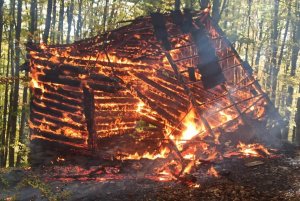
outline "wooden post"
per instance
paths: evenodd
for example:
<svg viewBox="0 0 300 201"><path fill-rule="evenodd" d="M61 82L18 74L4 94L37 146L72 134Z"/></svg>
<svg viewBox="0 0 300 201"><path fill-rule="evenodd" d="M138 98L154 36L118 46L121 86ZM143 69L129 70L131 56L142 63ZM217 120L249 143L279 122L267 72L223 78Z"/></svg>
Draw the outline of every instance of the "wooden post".
<svg viewBox="0 0 300 201"><path fill-rule="evenodd" d="M95 124L94 117L95 108L94 101L94 94L92 89L86 86L83 86L84 102L84 112L86 119L87 128L88 132L88 146L90 150L95 151L97 147L96 136Z"/></svg>

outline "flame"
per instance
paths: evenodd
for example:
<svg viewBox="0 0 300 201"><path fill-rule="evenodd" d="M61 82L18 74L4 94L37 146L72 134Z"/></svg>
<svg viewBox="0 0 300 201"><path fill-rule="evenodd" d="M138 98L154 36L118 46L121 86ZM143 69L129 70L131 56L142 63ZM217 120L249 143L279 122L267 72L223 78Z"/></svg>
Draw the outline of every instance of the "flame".
<svg viewBox="0 0 300 201"><path fill-rule="evenodd" d="M218 173L212 165L211 167L207 172L208 175L215 177L219 177L219 174Z"/></svg>
<svg viewBox="0 0 300 201"><path fill-rule="evenodd" d="M241 142L238 142L240 143L236 146L239 148L239 152L243 154L244 156L259 157L265 157L260 153L264 153L266 155L270 155L270 153L267 148L260 144L249 144L247 145Z"/></svg>
<svg viewBox="0 0 300 201"><path fill-rule="evenodd" d="M137 109L136 112L140 113L145 105L144 103L140 101L137 105Z"/></svg>
<svg viewBox="0 0 300 201"><path fill-rule="evenodd" d="M124 156L118 157L122 160L139 160L143 158L146 159L154 160L158 158L166 158L168 155L170 151L169 149L165 147L166 148L162 148L159 153L155 154L147 152L143 153L144 154L140 154L137 152L133 153L135 154L130 154L126 156Z"/></svg>

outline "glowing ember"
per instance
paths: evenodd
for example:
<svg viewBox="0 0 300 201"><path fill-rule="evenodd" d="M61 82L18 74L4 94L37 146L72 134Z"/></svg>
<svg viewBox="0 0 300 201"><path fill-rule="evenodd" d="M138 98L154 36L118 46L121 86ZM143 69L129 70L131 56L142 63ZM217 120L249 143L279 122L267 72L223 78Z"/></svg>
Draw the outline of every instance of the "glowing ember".
<svg viewBox="0 0 300 201"><path fill-rule="evenodd" d="M240 143L236 146L239 148L239 152L243 154L244 156L259 157L264 157L264 155L270 155L270 153L267 148L260 144L249 144L247 145L243 143L239 142Z"/></svg>
<svg viewBox="0 0 300 201"><path fill-rule="evenodd" d="M209 175L215 177L219 177L219 174L218 173L213 166L207 171L208 176Z"/></svg>

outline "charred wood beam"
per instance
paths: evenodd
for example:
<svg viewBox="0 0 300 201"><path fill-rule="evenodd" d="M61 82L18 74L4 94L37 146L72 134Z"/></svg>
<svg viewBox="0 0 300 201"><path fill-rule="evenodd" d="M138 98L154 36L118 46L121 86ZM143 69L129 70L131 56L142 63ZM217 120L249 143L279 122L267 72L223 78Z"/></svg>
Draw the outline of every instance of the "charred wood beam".
<svg viewBox="0 0 300 201"><path fill-rule="evenodd" d="M82 102L82 100L78 99L71 99L65 96L58 93L52 93L47 91L47 92L42 93L45 98L54 100L60 102L64 104L66 104L77 107L83 107Z"/></svg>
<svg viewBox="0 0 300 201"><path fill-rule="evenodd" d="M145 75L141 74L135 74L136 78L137 77L149 85L161 92L183 103L187 103L187 100L176 93L171 91L164 87L163 87L155 82L149 79Z"/></svg>
<svg viewBox="0 0 300 201"><path fill-rule="evenodd" d="M110 86L94 83L92 82L88 82L88 85L94 90L106 92L111 93L115 93L122 88L119 86Z"/></svg>
<svg viewBox="0 0 300 201"><path fill-rule="evenodd" d="M167 112L162 108L160 107L153 101L146 96L142 94L142 93L130 86L127 87L131 89L131 90L135 90L134 91L141 100L160 115L162 117L167 121L171 122L172 124L176 124L176 120L177 121L172 115Z"/></svg>
<svg viewBox="0 0 300 201"><path fill-rule="evenodd" d="M80 98L82 97L82 93L79 88L76 88L72 87L72 88L61 85L62 86L54 86L50 84L52 83L42 82L43 87L45 90L46 91L53 94L59 94L62 96L69 97L67 98L77 99L78 101L82 101ZM41 95L43 94L43 93L42 89L35 88L34 91L34 93Z"/></svg>
<svg viewBox="0 0 300 201"><path fill-rule="evenodd" d="M48 74L44 76L43 75L39 75L38 78L40 81L45 82L50 82L52 83L65 85L73 87L80 87L81 82L80 80L76 80L64 78L60 78L58 75L54 75Z"/></svg>
<svg viewBox="0 0 300 201"><path fill-rule="evenodd" d="M45 98L41 100L39 99L35 99L34 101L39 104L44 104L47 106L45 107L50 107L56 109L68 112L73 113L81 112L82 110L82 108L75 107L71 105L67 105L55 102L54 101L50 99L45 99Z"/></svg>
<svg viewBox="0 0 300 201"><path fill-rule="evenodd" d="M46 131L35 128L33 128L32 131L34 134L38 134L40 136L50 139L54 140L58 140L62 141L69 142L77 144L83 144L85 143L85 139L75 138L70 138L63 135L58 135L51 132Z"/></svg>
<svg viewBox="0 0 300 201"><path fill-rule="evenodd" d="M135 98L131 97L100 97L98 98L95 94L95 103L105 104L108 103L108 104L110 103L114 103L125 104L123 103L135 104L139 103L139 100Z"/></svg>
<svg viewBox="0 0 300 201"><path fill-rule="evenodd" d="M86 120L87 127L88 133L88 145L90 150L95 151L97 148L96 137L95 122L94 120L95 118L94 114L95 110L94 101L94 97L93 90L92 90L85 86L83 86L84 100L84 112Z"/></svg>
<svg viewBox="0 0 300 201"><path fill-rule="evenodd" d="M32 113L31 117L32 117L31 121L37 125L37 123L39 122L35 121L34 117L35 118L42 120L40 119L45 119L47 122L55 124L59 126L64 127L64 126L69 127L76 130L83 130L85 129L84 122L78 121L77 121L71 117L69 118L72 119L76 125L74 124L70 121L69 122L65 121L61 118L60 118L46 114L43 113L38 110L32 109ZM77 125L79 124L80 126Z"/></svg>

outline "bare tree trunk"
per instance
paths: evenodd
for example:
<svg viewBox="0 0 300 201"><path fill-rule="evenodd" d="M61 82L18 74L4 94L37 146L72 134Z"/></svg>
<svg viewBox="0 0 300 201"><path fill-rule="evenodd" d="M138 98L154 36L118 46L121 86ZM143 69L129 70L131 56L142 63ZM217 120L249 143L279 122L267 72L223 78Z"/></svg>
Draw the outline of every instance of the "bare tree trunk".
<svg viewBox="0 0 300 201"><path fill-rule="evenodd" d="M19 93L19 74L20 58L21 54L20 45L21 32L22 12L22 0L18 0L17 15L17 19L15 35L15 47L16 51L15 62L15 77L16 79L14 87L14 95L12 109L12 116L11 120L12 120L11 130L10 137L9 158L9 165L10 167L14 167L15 163L15 150L16 142L18 142L17 135L16 136L17 126L18 107Z"/></svg>
<svg viewBox="0 0 300 201"><path fill-rule="evenodd" d="M181 2L180 0L175 0L175 10L180 10L180 6Z"/></svg>
<svg viewBox="0 0 300 201"><path fill-rule="evenodd" d="M27 118L26 109L28 102L28 88L25 84L23 91L22 109L21 116L20 130L19 134L20 142L21 144L25 144L27 137L27 135L25 135L25 122L27 122ZM29 35L28 39L30 42L30 36L34 35L36 28L34 25L36 24L36 20L37 20L35 15L31 15L30 17L29 28ZM19 152L17 156L17 161L16 165L19 166L21 165L24 154L23 146L19 146ZM31 6L32 4L34 9L34 6L35 0L31 0ZM26 71L25 76L28 77L28 71Z"/></svg>
<svg viewBox="0 0 300 201"><path fill-rule="evenodd" d="M0 60L2 56L2 42L3 26L3 10L4 0L0 0Z"/></svg>
<svg viewBox="0 0 300 201"><path fill-rule="evenodd" d="M280 68L282 62L284 50L286 43L286 41L288 33L290 21L291 15L291 0L288 5L288 12L286 21L285 30L282 43L280 51L280 54L278 60L278 67Z"/></svg>
<svg viewBox="0 0 300 201"><path fill-rule="evenodd" d="M71 2L67 9L67 16L68 26L67 35L67 39L66 41L69 45L70 41L70 36L72 24L73 18L74 4L74 0L71 0Z"/></svg>
<svg viewBox="0 0 300 201"><path fill-rule="evenodd" d="M0 167L3 167L5 163L4 162L5 159L6 161L4 149L5 151L6 132L5 133L6 129L7 114L8 96L8 82L6 82L5 85L4 99L3 112L2 126L1 137L0 157ZM0 60L2 57L2 42L3 24L3 9L4 1L2 0L0 2ZM10 54L8 49L8 63L6 71L6 77L8 77L9 69Z"/></svg>
<svg viewBox="0 0 300 201"><path fill-rule="evenodd" d="M212 15L213 20L217 23L219 22L220 18L220 12L221 0L213 0Z"/></svg>
<svg viewBox="0 0 300 201"><path fill-rule="evenodd" d="M297 9L295 15L296 15L293 22L293 35L292 40L293 44L292 48L291 63L291 76L295 76L296 74L296 70L298 58L300 46L299 47L300 35L300 3L298 3L298 7L295 9Z"/></svg>
<svg viewBox="0 0 300 201"><path fill-rule="evenodd" d="M7 64L11 66L10 67L11 76L14 77L15 75L15 69L14 55L14 54L13 33L15 21L15 0L11 0L10 3L10 10L9 14L11 17L9 28L9 36L8 43L9 41L10 58L9 56L10 63ZM8 119L6 129L5 149L4 152L4 168L6 165L7 159L9 151L9 144L10 134L12 119L12 106L13 98L14 84L14 80L13 80L10 86L10 91L9 95L8 108L9 108L8 115Z"/></svg>
<svg viewBox="0 0 300 201"><path fill-rule="evenodd" d="M95 0L91 0L90 2L90 6L91 10L90 8L91 11L88 16L89 21L88 24L88 30L90 31L90 35L88 36L93 36L94 32L94 25L93 27L94 23L94 17L95 19L94 13L95 9L94 8Z"/></svg>
<svg viewBox="0 0 300 201"><path fill-rule="evenodd" d="M78 15L77 26L75 36L76 40L79 40L81 37L82 21L82 0L79 0L78 5L78 10L79 8Z"/></svg>
<svg viewBox="0 0 300 201"><path fill-rule="evenodd" d="M271 73L270 83L270 87L271 91L270 96L271 100L275 101L275 95L277 84L277 78L279 70L278 66L277 65L277 59L278 43L278 39L279 31L278 33L279 17L279 0L274 0L274 11L273 30L271 36L271 45L272 49L271 64L270 75Z"/></svg>
<svg viewBox="0 0 300 201"><path fill-rule="evenodd" d="M250 33L251 21L251 15L250 17L252 5L252 0L248 0L248 10L247 17L248 19L247 23L248 21L247 36L248 40L246 44L245 57L246 62L248 60L249 44Z"/></svg>
<svg viewBox="0 0 300 201"><path fill-rule="evenodd" d="M209 6L210 1L208 0L199 0L199 2L201 10L203 10Z"/></svg>
<svg viewBox="0 0 300 201"><path fill-rule="evenodd" d="M28 40L32 42L33 41L35 41L35 31L30 31L32 30L36 30L37 25L36 20L32 21L32 19L37 19L36 15L37 7L37 0L31 0L30 5L30 10L31 22L29 26L29 28L30 32L29 30Z"/></svg>
<svg viewBox="0 0 300 201"><path fill-rule="evenodd" d="M107 29L106 28L107 21L108 11L108 6L109 0L106 0L105 3L104 9L103 20L103 27L104 33Z"/></svg>
<svg viewBox="0 0 300 201"><path fill-rule="evenodd" d="M51 23L51 19L52 7L52 0L48 0L47 9L47 13L46 17L45 26L43 37L43 42L46 43L48 42L49 35Z"/></svg>
<svg viewBox="0 0 300 201"><path fill-rule="evenodd" d="M64 0L60 0L60 3L59 18L58 30L57 37L57 43L63 43L63 29L64 13Z"/></svg>
<svg viewBox="0 0 300 201"><path fill-rule="evenodd" d="M300 98L298 98L297 103L297 112L295 118L296 125L295 132L295 141L297 145L300 145ZM300 92L300 86L299 88L299 94Z"/></svg>
<svg viewBox="0 0 300 201"><path fill-rule="evenodd" d="M108 26L107 24L108 29L112 28L111 24L112 24L114 17L115 19L116 9L116 0L113 0L112 7L110 13L110 15L108 21Z"/></svg>
<svg viewBox="0 0 300 201"><path fill-rule="evenodd" d="M52 25L50 37L51 41L51 43L55 43L55 40L56 36L55 38L56 32L55 34L56 30L56 13L57 7L56 5L57 1L55 0L53 0L53 6L52 10L53 8L52 15Z"/></svg>
<svg viewBox="0 0 300 201"><path fill-rule="evenodd" d="M255 62L255 66L258 66L260 62L261 52L263 44L263 32L264 18L262 18L259 24L259 35L258 39L260 43L260 45L259 45L257 50Z"/></svg>

